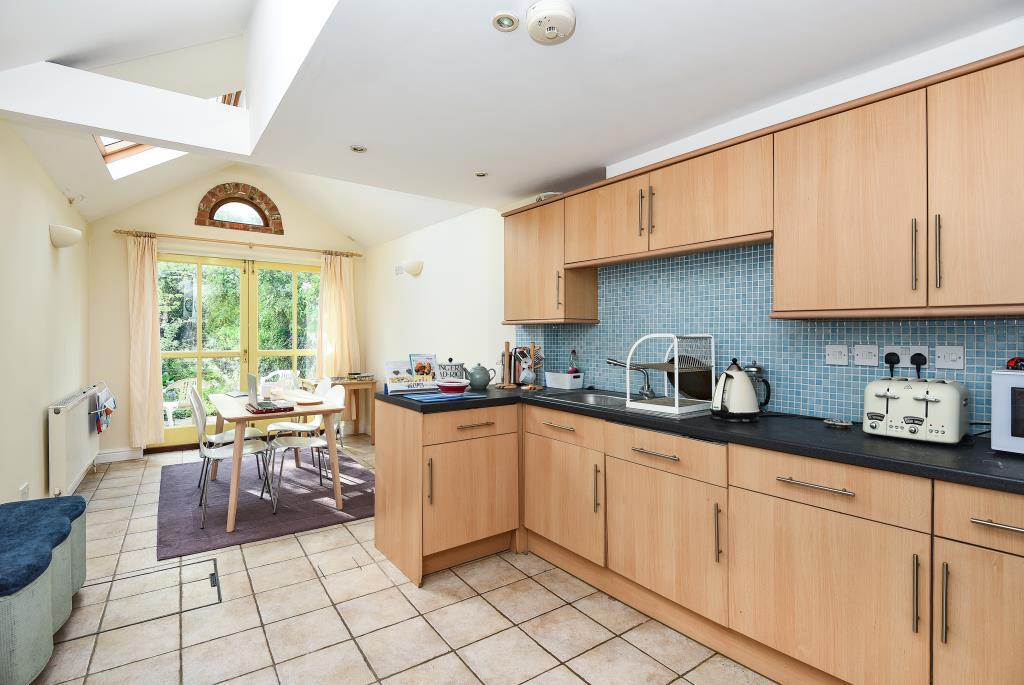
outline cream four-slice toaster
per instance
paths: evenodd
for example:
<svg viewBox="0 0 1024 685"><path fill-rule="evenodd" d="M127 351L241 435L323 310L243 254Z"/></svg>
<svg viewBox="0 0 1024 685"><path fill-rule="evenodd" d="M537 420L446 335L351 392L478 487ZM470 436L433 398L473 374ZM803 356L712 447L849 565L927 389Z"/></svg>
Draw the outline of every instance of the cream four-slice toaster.
<svg viewBox="0 0 1024 685"><path fill-rule="evenodd" d="M872 381L865 387L864 402L863 429L866 433L917 440L944 443L958 443L968 431L968 392L966 386L960 382L935 379L914 379L903 377L890 377Z"/></svg>

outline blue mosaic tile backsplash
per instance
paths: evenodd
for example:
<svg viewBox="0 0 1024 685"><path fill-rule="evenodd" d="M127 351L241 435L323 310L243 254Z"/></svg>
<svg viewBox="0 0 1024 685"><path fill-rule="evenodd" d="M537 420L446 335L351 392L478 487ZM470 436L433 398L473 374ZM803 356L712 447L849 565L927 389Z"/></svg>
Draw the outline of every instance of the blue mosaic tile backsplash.
<svg viewBox="0 0 1024 685"><path fill-rule="evenodd" d="M517 345L534 341L543 347L545 370L566 371L570 350L577 350L586 386L625 391L625 371L605 364L606 357L625 359L631 345L646 333L712 333L716 342L715 371L719 374L734 356L744 363L754 359L764 366L773 390L769 410L815 416L860 420L865 383L888 372L881 360L883 345L928 345L929 366L921 371L924 377L954 379L967 383L971 398L970 421L990 421L990 372L1011 357L1024 353L1024 319L899 319L788 321L769 319L772 299L772 245L768 244L609 266L599 269L599 325L534 325L517 327ZM935 345L964 345L966 370L938 370L934 368ZM854 366L853 345L878 345L880 364L876 367ZM849 366L825 366L825 344L849 345ZM661 360L665 345L659 342L660 348L643 351L645 360ZM914 369L897 369L897 374L910 375ZM653 386L661 393L660 381Z"/></svg>

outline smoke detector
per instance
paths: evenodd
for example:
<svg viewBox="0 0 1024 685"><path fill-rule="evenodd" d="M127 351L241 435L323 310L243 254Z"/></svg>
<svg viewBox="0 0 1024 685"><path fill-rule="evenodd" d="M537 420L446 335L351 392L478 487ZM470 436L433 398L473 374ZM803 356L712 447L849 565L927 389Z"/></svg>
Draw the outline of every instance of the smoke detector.
<svg viewBox="0 0 1024 685"><path fill-rule="evenodd" d="M526 16L528 31L533 40L544 45L553 45L561 43L571 37L574 31L576 21L574 9L568 0L540 0L529 7Z"/></svg>

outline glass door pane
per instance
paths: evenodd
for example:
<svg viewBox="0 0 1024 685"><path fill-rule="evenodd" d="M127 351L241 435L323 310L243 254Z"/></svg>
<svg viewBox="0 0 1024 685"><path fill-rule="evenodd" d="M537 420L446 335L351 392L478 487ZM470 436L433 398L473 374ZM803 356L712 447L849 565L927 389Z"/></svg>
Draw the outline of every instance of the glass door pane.
<svg viewBox="0 0 1024 685"><path fill-rule="evenodd" d="M197 265L193 264L159 261L158 266L158 282L160 317L161 351L196 351L197 331L197 303L196 299L197 285Z"/></svg>
<svg viewBox="0 0 1024 685"><path fill-rule="evenodd" d="M293 346L293 297L294 291L293 272L275 269L257 269L257 302L258 350L290 350Z"/></svg>
<svg viewBox="0 0 1024 685"><path fill-rule="evenodd" d="M204 264L202 268L202 315L203 349L207 351L241 351L241 269L238 267Z"/></svg>

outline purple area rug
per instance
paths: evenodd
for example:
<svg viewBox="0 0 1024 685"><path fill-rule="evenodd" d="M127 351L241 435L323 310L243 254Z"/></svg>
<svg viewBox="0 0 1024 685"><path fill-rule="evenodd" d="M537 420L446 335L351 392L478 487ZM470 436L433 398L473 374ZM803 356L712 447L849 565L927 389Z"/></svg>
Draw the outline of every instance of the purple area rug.
<svg viewBox="0 0 1024 685"><path fill-rule="evenodd" d="M318 471L311 461L310 451L301 451L301 466L296 468L291 450L286 454L277 514L273 514L269 495L259 498L262 482L257 476L256 456L243 457L235 531L229 534L225 531L231 467L231 459L221 462L217 480L210 481L205 530L201 528L200 492L197 488L201 466L200 462L164 466L161 471L158 513L157 556L159 560L187 555L319 528L374 516L375 482L373 473L340 450L340 477L344 502L342 511L336 510L329 478L325 476L323 487L319 483Z"/></svg>

